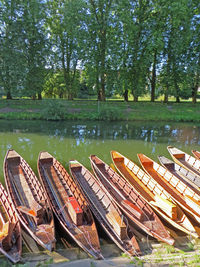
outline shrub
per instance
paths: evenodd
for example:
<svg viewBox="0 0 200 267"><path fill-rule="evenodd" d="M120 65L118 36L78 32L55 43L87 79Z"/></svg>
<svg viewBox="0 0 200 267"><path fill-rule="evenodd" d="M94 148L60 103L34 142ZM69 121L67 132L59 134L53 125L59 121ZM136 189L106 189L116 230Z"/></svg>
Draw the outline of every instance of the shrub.
<svg viewBox="0 0 200 267"><path fill-rule="evenodd" d="M99 120L112 121L120 120L122 117L121 111L117 108L103 108L105 109L101 109L98 114L98 118Z"/></svg>
<svg viewBox="0 0 200 267"><path fill-rule="evenodd" d="M65 112L66 114L65 106L62 104L58 102L52 101L50 101L47 106L44 110L42 115L43 115L42 117L47 120L54 120L52 121L64 120L65 118Z"/></svg>

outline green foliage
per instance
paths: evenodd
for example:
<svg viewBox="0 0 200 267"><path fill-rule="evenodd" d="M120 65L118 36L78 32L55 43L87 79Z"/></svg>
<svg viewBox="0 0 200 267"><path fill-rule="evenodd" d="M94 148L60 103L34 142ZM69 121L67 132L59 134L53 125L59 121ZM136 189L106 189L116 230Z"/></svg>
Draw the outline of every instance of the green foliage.
<svg viewBox="0 0 200 267"><path fill-rule="evenodd" d="M104 107L103 109L101 108L98 114L98 119L101 120L110 121L114 121L122 119L122 115L120 110L116 107L116 108L111 107L107 108L109 107Z"/></svg>
<svg viewBox="0 0 200 267"><path fill-rule="evenodd" d="M175 251L175 247L167 244L164 244L164 248L165 248L167 254L175 253L176 249Z"/></svg>
<svg viewBox="0 0 200 267"><path fill-rule="evenodd" d="M60 0L44 1L34 0L30 1L12 0L2 0L0 3L1 7L0 26L0 94L8 97L40 97L42 91L46 97L56 97L72 99L77 96L83 99L91 95L101 100L117 95L123 96L125 92L136 100L145 94L155 92L155 97L160 94L164 94L167 102L169 96L174 96L177 101L191 97L194 103L196 102L200 76L200 51L199 46L200 40L199 33L200 29L199 18L200 9L198 1L181 0L167 1L158 0L154 1L126 0L117 1L107 0L96 1L90 0L70 0L64 1Z"/></svg>
<svg viewBox="0 0 200 267"><path fill-rule="evenodd" d="M52 99L52 101L50 101L43 111L42 118L46 120L51 120L56 121L63 120L65 117L66 110L64 105L62 103L58 102L55 103Z"/></svg>

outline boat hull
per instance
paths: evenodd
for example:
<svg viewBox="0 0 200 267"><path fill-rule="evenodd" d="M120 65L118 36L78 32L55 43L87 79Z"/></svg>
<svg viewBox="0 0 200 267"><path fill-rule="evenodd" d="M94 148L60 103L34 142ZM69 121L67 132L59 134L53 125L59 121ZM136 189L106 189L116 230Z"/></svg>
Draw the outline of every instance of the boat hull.
<svg viewBox="0 0 200 267"><path fill-rule="evenodd" d="M173 245L175 241L170 236L161 221L148 204L134 188L134 187L129 184L125 179L116 173L113 169L100 159L93 154L90 158L92 168L96 176L103 184L110 193L113 200L130 219L131 221L149 235L163 242Z"/></svg>
<svg viewBox="0 0 200 267"><path fill-rule="evenodd" d="M70 171L74 179L77 184L81 189L89 203L92 211L98 221L108 235L119 248L126 253L130 255L140 255L141 253L139 246L135 237L133 233L130 229L125 219L122 218L122 214L117 205L113 202L104 186L100 184L92 174L82 165L76 161L70 161ZM126 227L127 231L124 231Z"/></svg>
<svg viewBox="0 0 200 267"><path fill-rule="evenodd" d="M132 161L116 151L111 151L111 157L114 165L117 170L128 182L134 186L134 187L149 204L160 217L175 228L187 234L191 235L195 238L199 237L198 236L197 229L194 227L190 220L182 209L176 204L177 212L177 218L173 219L168 215L164 211L159 205L156 205L155 197L156 193L165 199L170 199L170 194L166 193L168 192L161 187L160 187L158 183L151 177L141 169Z"/></svg>
<svg viewBox="0 0 200 267"><path fill-rule="evenodd" d="M45 189L52 209L55 215L66 233L89 255L97 259L102 259L103 257L101 253L99 239L95 223L93 217L89 208L82 194L70 176L60 162L59 162L52 156L47 152L40 152L38 160L38 172L43 185Z"/></svg>
<svg viewBox="0 0 200 267"><path fill-rule="evenodd" d="M8 193L15 208L16 213L23 227L28 234L40 245L46 249L50 251L54 250L55 246L55 230L54 225L53 214L51 210L48 202L47 197L39 181L32 170L28 164L16 151L12 150L8 150L4 162L4 176Z"/></svg>

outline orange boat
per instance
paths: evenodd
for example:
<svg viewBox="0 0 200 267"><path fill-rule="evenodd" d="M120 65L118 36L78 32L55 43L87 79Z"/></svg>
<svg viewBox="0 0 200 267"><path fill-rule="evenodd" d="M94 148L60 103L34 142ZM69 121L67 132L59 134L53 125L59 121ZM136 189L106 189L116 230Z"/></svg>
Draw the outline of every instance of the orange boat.
<svg viewBox="0 0 200 267"><path fill-rule="evenodd" d="M51 155L47 152L40 152L38 160L38 172L49 200L50 204L55 215L63 228L75 241L86 253L92 256L97 259L103 258L100 250L100 246L99 239L95 223L89 207L84 198L83 195L63 166Z"/></svg>
<svg viewBox="0 0 200 267"><path fill-rule="evenodd" d="M200 176L195 174L192 172L188 170L176 163L163 156L159 156L158 158L163 167L164 167L170 171L170 172L181 180L182 180L186 183L190 184L193 188L195 188L199 190L200 184Z"/></svg>
<svg viewBox="0 0 200 267"><path fill-rule="evenodd" d="M168 223L172 225L173 227L182 231L196 238L198 237L196 230L190 221L185 213L172 199L171 195L155 180L140 168L132 161L116 151L111 151L111 155L114 165L119 172L129 183L133 185L135 189L149 204L155 210L158 215Z"/></svg>
<svg viewBox="0 0 200 267"><path fill-rule="evenodd" d="M48 201L45 193L39 181L33 171L28 164L16 151L12 150L8 150L4 162L4 176L8 193L15 208L16 213L21 223L24 228L33 239L40 245L51 252L55 247L55 232L53 214Z"/></svg>
<svg viewBox="0 0 200 267"><path fill-rule="evenodd" d="M138 154L138 157L144 170L160 184L171 196L174 201L181 206L192 219L196 220L196 222L200 223L200 195L179 179L176 177L165 168L149 158L143 154Z"/></svg>
<svg viewBox="0 0 200 267"><path fill-rule="evenodd" d="M12 263L16 263L20 261L21 257L22 248L22 244L21 229L19 220L15 211L15 209L6 191L1 183L0 184L0 252L6 256Z"/></svg>
<svg viewBox="0 0 200 267"><path fill-rule="evenodd" d="M144 231L149 235L152 236L160 241L165 242L171 245L175 244L174 243L174 239L170 237L170 236L158 217L152 209L144 199L140 195L134 188L134 187L127 182L124 178L119 175L108 165L96 156L92 155L90 158L91 165L94 172L96 176L102 183L109 192L115 202L120 208L129 218L132 222Z"/></svg>
<svg viewBox="0 0 200 267"><path fill-rule="evenodd" d="M167 148L174 161L185 168L197 175L200 175L200 160L174 147L170 146L167 147Z"/></svg>
<svg viewBox="0 0 200 267"><path fill-rule="evenodd" d="M200 152L196 150L192 150L193 155L198 159L200 160Z"/></svg>
<svg viewBox="0 0 200 267"><path fill-rule="evenodd" d="M98 221L108 235L119 248L123 251L129 255L140 255L141 253L139 246L125 216L123 216L117 205L113 201L109 193L101 183L82 165L77 161L70 161L69 165L72 176L77 184L81 189L89 203L92 211Z"/></svg>

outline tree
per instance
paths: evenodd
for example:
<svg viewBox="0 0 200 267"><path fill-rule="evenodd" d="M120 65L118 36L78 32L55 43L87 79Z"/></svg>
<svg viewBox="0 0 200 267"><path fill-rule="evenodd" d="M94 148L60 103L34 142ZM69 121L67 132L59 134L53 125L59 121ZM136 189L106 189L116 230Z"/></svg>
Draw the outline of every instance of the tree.
<svg viewBox="0 0 200 267"><path fill-rule="evenodd" d="M149 32L148 17L150 13L151 6L151 2L138 0L139 1L132 1L124 0L120 2L118 8L118 13L120 21L121 31L121 46L126 53L124 55L122 52L121 62L121 66L124 71L126 68L126 77L131 85L131 91L134 97L134 101L138 101L138 97L144 93L146 89L149 65L150 64L147 51L148 51ZM125 96L127 93L125 90Z"/></svg>
<svg viewBox="0 0 200 267"><path fill-rule="evenodd" d="M23 56L23 51L21 45L22 41L20 31L21 27L21 23L20 19L21 19L20 13L22 8L21 5L21 1L15 0L9 0L3 1L0 1L1 10L0 23L0 84L5 91L7 99L12 99L13 94L17 95L22 87L23 81L23 74L24 70L22 66Z"/></svg>
<svg viewBox="0 0 200 267"><path fill-rule="evenodd" d="M23 13L22 20L23 18L22 36L24 43L23 51L25 58L25 63L24 61L26 71L25 72L25 90L24 95L31 96L34 100L38 94L38 99L41 99L41 92L43 88L45 76L47 71L45 70L46 64L46 57L48 50L48 45L47 34L45 31L44 25L46 17L45 11L46 7L46 4L38 0L34 0L30 1L26 0L27 1L23 1Z"/></svg>
<svg viewBox="0 0 200 267"><path fill-rule="evenodd" d="M191 21L191 36L190 43L188 47L190 49L186 50L188 51L186 58L188 63L186 66L187 66L187 70L190 82L190 86L192 90L192 102L195 104L197 101L197 93L200 86L200 34L199 36L200 28L199 18L200 10L200 5L199 1L193 1L192 4L193 17Z"/></svg>
<svg viewBox="0 0 200 267"><path fill-rule="evenodd" d="M53 59L54 68L58 69L62 69L65 85L65 90L69 99L73 99L74 95L75 86L76 78L79 73L77 73L77 67L81 60L82 48L82 42L84 34L84 26L82 22L84 13L84 2L81 0L68 0L62 1L60 0L48 1L49 9L49 17L48 21L47 26L49 30L51 41L51 47Z"/></svg>
<svg viewBox="0 0 200 267"><path fill-rule="evenodd" d="M180 102L181 90L181 84L183 79L185 79L185 54L187 53L188 43L188 38L190 35L190 29L192 13L190 10L190 1L186 0L169 2L165 2L160 0L160 6L162 9L162 21L164 21L163 38L164 44L162 65L162 72L163 80L162 78L163 87L165 88L164 93L165 97L164 102L168 102L168 98L169 94L176 96L176 102Z"/></svg>
<svg viewBox="0 0 200 267"><path fill-rule="evenodd" d="M113 26L114 10L114 4L115 4L114 0L89 0L85 2L87 2L89 19L87 19L87 29L89 37L87 42L89 49L87 59L87 64L93 64L93 72L95 75L95 82L98 96L98 100L105 101L106 97L105 93L106 85L106 80L108 68L107 62L108 58L108 52L111 44L112 36L110 34L114 25Z"/></svg>

